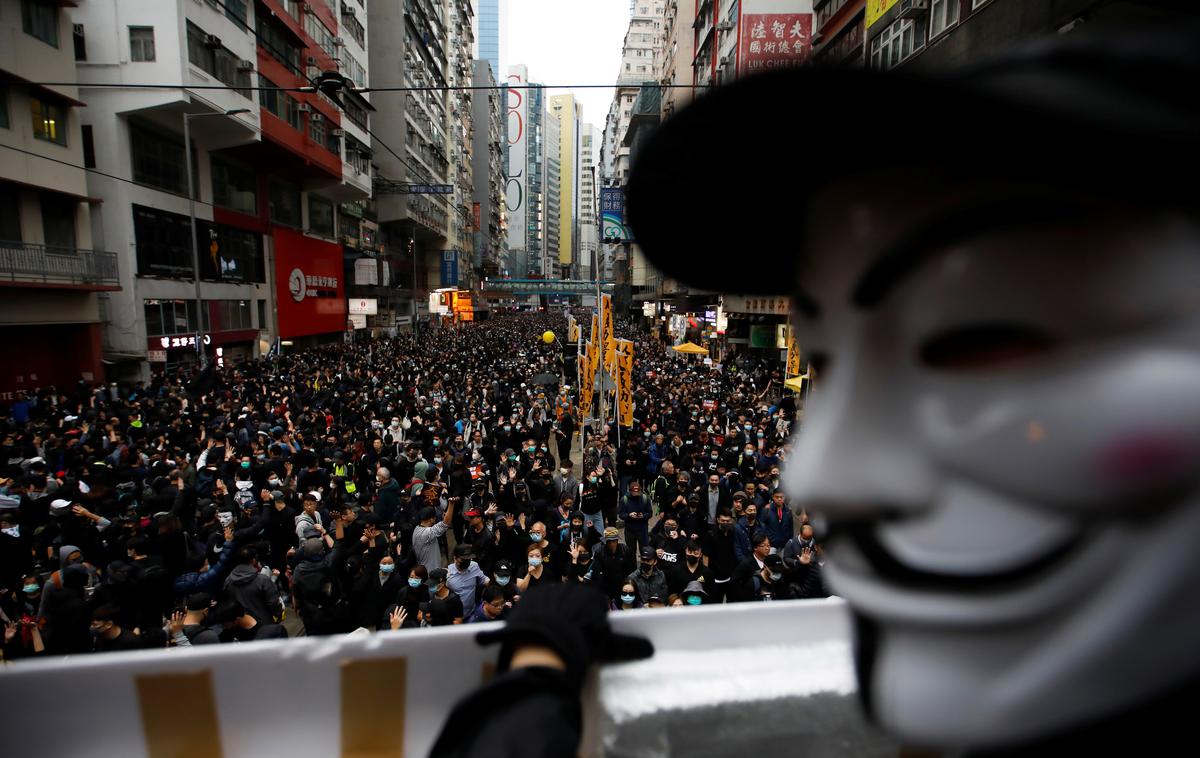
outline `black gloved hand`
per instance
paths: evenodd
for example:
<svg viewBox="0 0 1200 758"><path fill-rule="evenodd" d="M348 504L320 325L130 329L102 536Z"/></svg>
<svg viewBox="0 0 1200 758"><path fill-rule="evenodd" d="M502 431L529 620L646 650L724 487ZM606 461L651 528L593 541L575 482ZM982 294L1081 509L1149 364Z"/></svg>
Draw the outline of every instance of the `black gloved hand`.
<svg viewBox="0 0 1200 758"><path fill-rule="evenodd" d="M608 604L605 595L594 587L576 583L537 586L521 596L520 602L502 630L480 632L475 639L482 645L500 642L502 646L498 663L500 673L508 670L515 648L523 643L544 645L555 651L565 663L568 680L581 689L589 664L635 660L651 656L654 651L652 643L645 638L613 634L608 621Z"/></svg>

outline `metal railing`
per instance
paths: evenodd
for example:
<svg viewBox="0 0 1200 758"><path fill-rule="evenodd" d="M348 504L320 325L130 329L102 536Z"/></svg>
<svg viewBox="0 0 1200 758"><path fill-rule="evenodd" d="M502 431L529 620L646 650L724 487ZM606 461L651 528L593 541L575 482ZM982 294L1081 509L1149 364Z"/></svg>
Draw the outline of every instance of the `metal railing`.
<svg viewBox="0 0 1200 758"><path fill-rule="evenodd" d="M19 241L0 240L0 281L71 285L88 285L111 286L119 285L119 274L117 254L112 252L49 246Z"/></svg>

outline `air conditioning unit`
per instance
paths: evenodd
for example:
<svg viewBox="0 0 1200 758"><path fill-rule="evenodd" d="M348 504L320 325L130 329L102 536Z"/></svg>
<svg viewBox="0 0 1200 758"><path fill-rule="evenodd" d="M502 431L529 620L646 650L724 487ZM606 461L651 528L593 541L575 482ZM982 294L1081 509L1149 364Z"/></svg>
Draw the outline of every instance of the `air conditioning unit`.
<svg viewBox="0 0 1200 758"><path fill-rule="evenodd" d="M218 36L211 34L206 34L204 40L205 46L214 48L222 46L222 42Z"/></svg>
<svg viewBox="0 0 1200 758"><path fill-rule="evenodd" d="M729 21L724 21L716 25L716 30L724 32L731 31L735 28L733 22Z"/></svg>
<svg viewBox="0 0 1200 758"><path fill-rule="evenodd" d="M348 16L352 18L356 18L356 9L349 5L343 4L341 8L341 14L344 16Z"/></svg>
<svg viewBox="0 0 1200 758"><path fill-rule="evenodd" d="M254 62L249 60L239 60L237 67L238 72L250 72L254 71Z"/></svg>
<svg viewBox="0 0 1200 758"><path fill-rule="evenodd" d="M916 18L929 12L929 0L901 0L898 18Z"/></svg>
<svg viewBox="0 0 1200 758"><path fill-rule="evenodd" d="M300 113L309 113L311 110L311 105L304 103L302 103L297 106L297 111Z"/></svg>
<svg viewBox="0 0 1200 758"><path fill-rule="evenodd" d="M313 66L317 65L317 59L313 56L306 56L306 64L309 66Z"/></svg>
<svg viewBox="0 0 1200 758"><path fill-rule="evenodd" d="M346 135L344 129L339 128L335 128L330 131L330 135L334 137L340 138Z"/></svg>
<svg viewBox="0 0 1200 758"><path fill-rule="evenodd" d="M334 47L343 47L345 44L343 37L336 37L333 41ZM927 0L923 0L925 3L927 9Z"/></svg>

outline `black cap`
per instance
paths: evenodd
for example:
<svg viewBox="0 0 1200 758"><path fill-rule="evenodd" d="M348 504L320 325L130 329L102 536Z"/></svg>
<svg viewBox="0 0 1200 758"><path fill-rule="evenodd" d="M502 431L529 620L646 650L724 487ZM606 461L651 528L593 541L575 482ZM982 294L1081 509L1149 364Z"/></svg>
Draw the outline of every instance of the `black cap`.
<svg viewBox="0 0 1200 758"><path fill-rule="evenodd" d="M453 553L454 557L470 557L474 555L473 547L469 544L465 543L460 543L455 546Z"/></svg>
<svg viewBox="0 0 1200 758"><path fill-rule="evenodd" d="M506 560L499 560L494 567L494 573L498 576L511 576L513 572L512 564Z"/></svg>
<svg viewBox="0 0 1200 758"><path fill-rule="evenodd" d="M795 289L797 262L816 251L802 250L807 206L819 190L856 173L940 155L952 162L970 154L969 169L983 175L1115 194L1149 204L1195 209L1195 199L1161 178L1162 165L1183 176L1193 172L1200 161L1200 112L1192 94L1200 77L1200 26L1177 22L1170 27L1087 30L1038 39L971 66L937 70L909 68L893 71L808 67L777 70L716 87L665 121L640 151L626 188L628 217L636 241L653 264L666 275L698 288L749 294L789 294ZM803 172L762 173L764 162L835 133L844 145L878 145L881 113L903 113L905 117L888 120L887 141L902 150L814 151L805 154ZM696 160L710 152L714 137L725 134L754 134L753 144L709 160ZM738 223L708 224L714 176L725 186L756 189L722 194L720 213ZM726 265L730 251L755 250L755 265ZM860 287L853 295L860 304L871 303ZM821 119L812 118L812 103L820 103ZM785 238L778 220L788 219Z"/></svg>
<svg viewBox="0 0 1200 758"><path fill-rule="evenodd" d="M656 552L653 548L647 547L642 547L640 552L640 556L642 560L656 560L657 556Z"/></svg>
<svg viewBox="0 0 1200 758"><path fill-rule="evenodd" d="M764 565L770 568L783 568L783 563L782 558L777 554L769 554L764 560Z"/></svg>
<svg viewBox="0 0 1200 758"><path fill-rule="evenodd" d="M429 578L427 582L430 586L434 586L443 582L445 582L448 576L448 571L444 568L438 568L429 572Z"/></svg>

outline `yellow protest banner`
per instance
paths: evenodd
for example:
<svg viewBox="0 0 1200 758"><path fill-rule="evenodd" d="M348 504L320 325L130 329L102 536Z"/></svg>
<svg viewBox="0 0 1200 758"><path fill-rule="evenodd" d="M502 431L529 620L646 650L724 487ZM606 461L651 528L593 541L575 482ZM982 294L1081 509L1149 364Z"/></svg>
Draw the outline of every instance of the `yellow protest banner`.
<svg viewBox="0 0 1200 758"><path fill-rule="evenodd" d="M573 316L568 314L568 343L573 344L578 344L580 337L580 326Z"/></svg>
<svg viewBox="0 0 1200 758"><path fill-rule="evenodd" d="M601 295L601 321L603 333L604 368L611 375L615 374L614 358L615 348L615 331L613 327L613 312L612 299L610 295Z"/></svg>
<svg viewBox="0 0 1200 758"><path fill-rule="evenodd" d="M615 356L617 368L617 381L619 402L618 407L618 422L620 426L633 427L633 393L632 382L633 364L632 345L628 345L629 352L618 351Z"/></svg>
<svg viewBox="0 0 1200 758"><path fill-rule="evenodd" d="M599 332L600 330L600 319L599 314L594 312L592 315L591 337L590 342L598 345L600 336Z"/></svg>
<svg viewBox="0 0 1200 758"><path fill-rule="evenodd" d="M788 339L786 373L787 377L799 375L801 372L801 354L794 330L789 324L788 329Z"/></svg>

